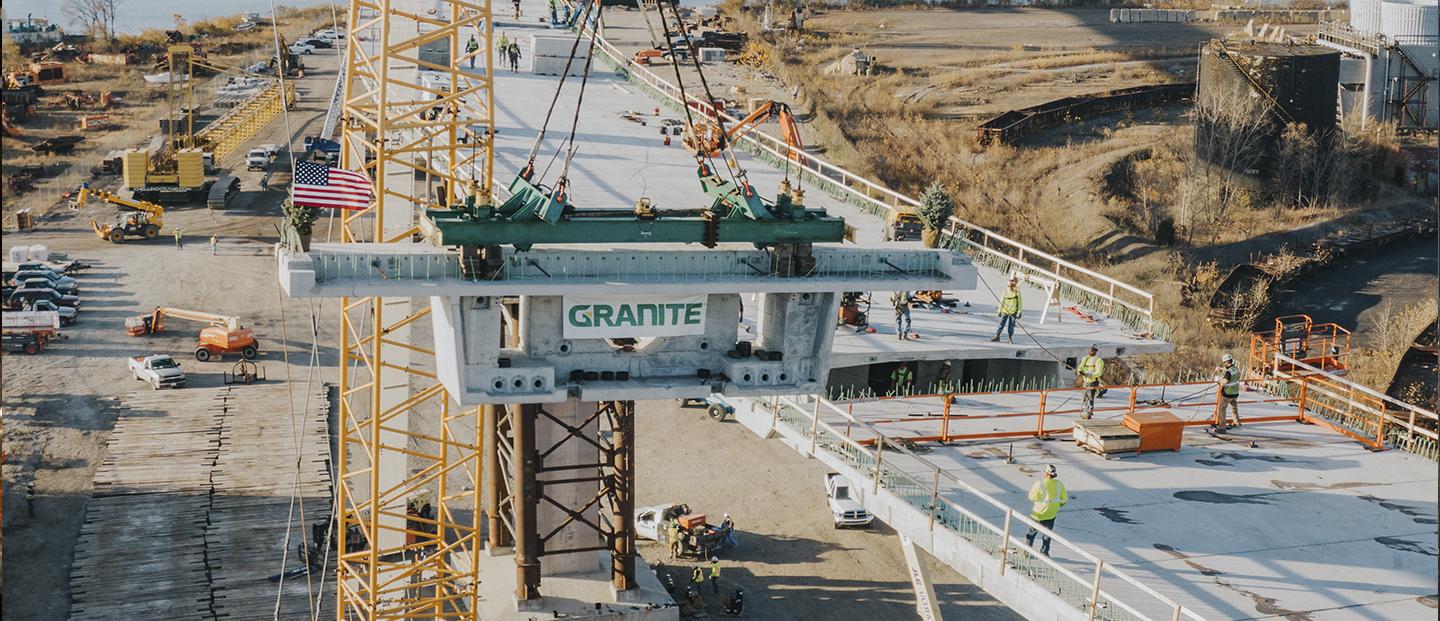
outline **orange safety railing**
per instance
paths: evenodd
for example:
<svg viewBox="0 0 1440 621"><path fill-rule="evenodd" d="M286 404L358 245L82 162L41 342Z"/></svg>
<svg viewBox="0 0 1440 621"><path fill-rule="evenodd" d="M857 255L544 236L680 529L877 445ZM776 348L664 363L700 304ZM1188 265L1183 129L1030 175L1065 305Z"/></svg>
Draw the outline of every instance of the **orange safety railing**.
<svg viewBox="0 0 1440 621"><path fill-rule="evenodd" d="M882 397L849 402L847 411L853 413L854 403L886 401L911 401L924 398L940 399L938 414L871 420L871 424L891 424L941 421L941 429L939 434L905 437L912 442L936 441L941 442L1063 435L1073 432L1073 425L1046 427L1046 418L1061 415L1080 415L1083 411L1083 395L1088 390L1106 390L1126 393L1125 404L1108 405L1098 401L1091 413L1104 418L1114 415L1130 416L1138 412L1171 410L1185 408L1206 412L1205 416L1183 421L1188 426L1210 426L1221 422L1220 384L1212 381L1103 386L1094 388L1073 387L1055 388L1033 391L1008 391L914 395L906 397ZM1034 410L959 415L952 412L952 401L964 396L1031 394L1039 398ZM1012 418L1035 417L1034 429L992 431L977 433L952 433L951 422ZM1237 401L1238 405L1294 402L1294 398L1273 394L1274 380L1259 378L1241 381L1243 389ZM1142 391L1158 388L1192 390L1178 398L1142 398ZM1255 417L1242 415L1245 422L1300 421L1303 409L1294 414Z"/></svg>
<svg viewBox="0 0 1440 621"><path fill-rule="evenodd" d="M1187 410L1205 414L1182 421L1187 426L1209 426L1224 423L1218 382L1196 382L1106 386L1095 388L1069 387L1038 390L950 393L869 398L845 403L847 417L853 417L855 404L890 401L915 402L922 399L939 399L934 411L900 417L868 419L867 424L941 423L939 434L904 437L910 442L947 442L1061 435L1073 432L1073 417L1082 413L1085 390L1103 390L1127 393L1124 404L1096 403L1092 414L1104 418L1131 416L1139 412ZM1319 425L1380 451L1392 446L1433 459L1440 458L1440 419L1437 414L1373 391L1305 361L1276 353L1268 367L1278 370L1271 376L1241 380L1243 389L1237 401L1244 423L1292 421ZM1035 405L1006 409L998 406L983 413L953 413L953 401L958 398L993 396L1001 395L1034 395ZM957 433L951 423L1026 417L1034 417L1034 428ZM1245 404L1287 403L1296 406L1293 413L1264 416L1246 415ZM1194 390L1176 398L1154 397L1154 389ZM875 438L856 440L867 445L876 443ZM844 437L850 438L848 423Z"/></svg>
<svg viewBox="0 0 1440 621"><path fill-rule="evenodd" d="M1333 323L1315 324L1310 316L1302 314L1278 317L1273 330L1254 333L1251 337L1248 366L1252 376L1268 376L1274 374L1276 361L1275 355L1280 354L1328 372L1342 372L1348 369L1351 344L1351 331ZM1287 367L1283 371L1294 371L1294 367Z"/></svg>

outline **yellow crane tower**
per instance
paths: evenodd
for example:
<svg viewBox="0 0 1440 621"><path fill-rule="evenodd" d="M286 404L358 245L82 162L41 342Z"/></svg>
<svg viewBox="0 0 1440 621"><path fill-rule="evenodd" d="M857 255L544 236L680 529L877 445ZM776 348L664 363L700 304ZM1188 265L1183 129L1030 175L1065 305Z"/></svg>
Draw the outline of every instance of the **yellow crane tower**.
<svg viewBox="0 0 1440 621"><path fill-rule="evenodd" d="M337 615L343 619L477 619L477 569L482 542L480 493L482 408L459 408L436 379L433 350L413 344L409 331L429 317L429 305L413 305L410 298L345 298L341 305L342 350L337 481L336 565ZM445 207L466 194L490 195L493 177L491 16L490 0L350 0L345 58L340 167L364 172L373 182L376 201L366 210L345 212L340 233L344 243L405 241L411 238L423 209ZM465 52L471 36L479 43L476 53Z"/></svg>

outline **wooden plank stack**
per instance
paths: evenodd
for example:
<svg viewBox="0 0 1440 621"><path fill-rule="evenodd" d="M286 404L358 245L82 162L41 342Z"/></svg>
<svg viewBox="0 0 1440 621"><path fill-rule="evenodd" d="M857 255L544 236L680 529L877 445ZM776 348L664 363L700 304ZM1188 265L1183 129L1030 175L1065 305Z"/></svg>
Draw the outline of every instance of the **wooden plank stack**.
<svg viewBox="0 0 1440 621"><path fill-rule="evenodd" d="M283 382L245 386L133 392L127 396L97 475L71 571L72 619L273 619L279 590L280 618L305 618L312 594L322 606L321 616L333 616L333 583L322 583L322 574L302 575L286 579L283 589L269 578L281 571L281 554L288 550L285 568L296 569L305 563L295 548L308 536L310 523L328 516L331 489L328 471L328 387L294 391L294 425L290 416L292 395Z"/></svg>

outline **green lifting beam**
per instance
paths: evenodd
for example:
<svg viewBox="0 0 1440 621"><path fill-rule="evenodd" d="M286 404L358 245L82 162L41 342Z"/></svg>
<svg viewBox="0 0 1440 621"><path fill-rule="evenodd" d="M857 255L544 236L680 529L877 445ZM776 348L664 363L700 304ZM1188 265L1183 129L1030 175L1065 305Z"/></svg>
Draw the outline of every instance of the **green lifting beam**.
<svg viewBox="0 0 1440 621"><path fill-rule="evenodd" d="M722 178L702 162L697 171L703 190L714 200L707 209L669 210L652 209L645 198L633 209L579 209L567 201L563 188L557 192L532 183L527 174L518 175L509 185L511 197L499 206L475 204L474 194L456 208L427 210L425 214L439 234L438 244L449 246L478 246L511 245L524 251L536 244L699 243L711 248L721 242L751 243L757 246L844 241L844 219L828 215L823 209L808 209L803 206L803 191L791 190L787 180L773 203L765 202L742 177L741 184Z"/></svg>

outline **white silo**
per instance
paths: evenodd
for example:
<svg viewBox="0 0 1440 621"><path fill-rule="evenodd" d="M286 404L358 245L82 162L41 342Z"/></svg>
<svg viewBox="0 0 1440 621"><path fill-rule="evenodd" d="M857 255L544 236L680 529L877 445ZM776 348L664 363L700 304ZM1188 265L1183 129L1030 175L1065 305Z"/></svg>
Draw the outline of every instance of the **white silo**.
<svg viewBox="0 0 1440 621"><path fill-rule="evenodd" d="M1429 43L1433 45L1436 37L1440 35L1440 0L1384 0L1380 5L1380 24L1379 33L1400 44Z"/></svg>
<svg viewBox="0 0 1440 621"><path fill-rule="evenodd" d="M1368 33L1379 33L1381 26L1381 0L1350 0L1350 24L1354 29Z"/></svg>

